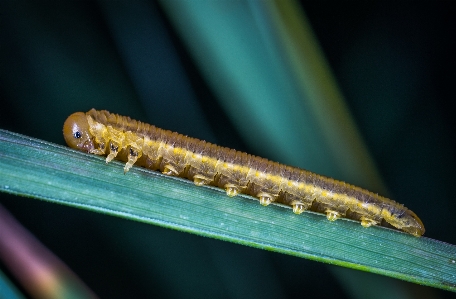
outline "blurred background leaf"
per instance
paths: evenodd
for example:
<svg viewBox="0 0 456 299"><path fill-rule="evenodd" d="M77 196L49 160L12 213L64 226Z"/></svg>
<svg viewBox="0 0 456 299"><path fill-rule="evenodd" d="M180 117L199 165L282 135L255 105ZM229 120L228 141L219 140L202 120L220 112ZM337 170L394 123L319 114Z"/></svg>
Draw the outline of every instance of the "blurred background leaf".
<svg viewBox="0 0 456 299"><path fill-rule="evenodd" d="M4 273L0 271L0 293L2 297L1 298L21 299L25 298L15 286L8 278Z"/></svg>
<svg viewBox="0 0 456 299"><path fill-rule="evenodd" d="M382 183L372 187L372 180L346 168L346 164L357 163L357 159L343 160L325 138L328 134L321 125L321 115L308 115L303 119L308 125L276 126L281 120L298 119L304 109L291 100L303 96L300 82L286 80L295 71L279 45L286 45L271 11L270 2L235 2L221 1L199 6L207 12L195 21L208 22L199 28L196 22L183 20L189 31L183 36L175 16L185 2L162 2L134 1L129 3L104 1L92 2L60 2L6 1L0 3L0 95L2 99L0 126L16 132L63 144L61 129L64 120L71 113L92 108L105 109L152 123L158 126L351 182L381 192ZM456 244L456 230L452 215L456 204L452 197L452 183L455 178L454 141L454 27L454 8L451 2L421 3L364 2L336 3L323 1L295 3L296 7L304 12L321 46L320 55L325 56L369 151L390 195L416 212L426 225L426 236ZM168 230L84 211L1 194L0 200L19 220L64 261L102 298L159 296L164 297L298 297L317 294L322 297L366 298L366 294L402 298L418 296L444 298L452 294L390 279ZM224 46L205 52L212 44L190 45L189 40L200 40L204 28L223 21L224 26L208 28L214 31L213 42ZM240 86L257 98L255 102L241 102ZM230 64L237 66L232 72L221 76L220 69L230 69ZM271 123L259 127L264 114ZM282 134L284 139L277 140L268 133ZM283 101L283 107L270 106L278 100ZM297 151L302 160L296 161L291 155ZM218 58L231 58L220 66ZM158 241L166 251L155 250ZM238 104L230 108L226 98Z"/></svg>

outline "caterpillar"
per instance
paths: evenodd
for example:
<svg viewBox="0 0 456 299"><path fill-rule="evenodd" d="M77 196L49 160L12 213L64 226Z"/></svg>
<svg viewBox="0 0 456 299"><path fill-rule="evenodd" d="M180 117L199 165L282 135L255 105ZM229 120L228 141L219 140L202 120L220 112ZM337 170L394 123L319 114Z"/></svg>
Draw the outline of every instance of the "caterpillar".
<svg viewBox="0 0 456 299"><path fill-rule="evenodd" d="M86 113L76 112L67 118L63 127L63 133L66 143L72 148L89 153L106 156L107 163L114 159L125 161L124 174L134 165L142 166L154 170L159 170L166 175L183 177L192 180L196 186L211 185L224 189L230 198L240 193L249 194L259 199L260 204L266 206L273 202L292 207L294 213L299 214L306 210L314 211L325 214L328 220L333 221L342 217L357 220L365 227L380 225L398 229L418 237L424 234L425 230L423 224L416 214L399 203L355 186L301 169L285 165L252 155L158 128L154 126L106 111L98 111L93 109Z"/></svg>

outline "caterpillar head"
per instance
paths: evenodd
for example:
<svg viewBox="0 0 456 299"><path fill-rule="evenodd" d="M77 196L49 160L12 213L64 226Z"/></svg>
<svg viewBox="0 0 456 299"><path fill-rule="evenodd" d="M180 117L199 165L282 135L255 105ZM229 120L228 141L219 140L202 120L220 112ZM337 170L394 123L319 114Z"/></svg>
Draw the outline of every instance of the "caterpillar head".
<svg viewBox="0 0 456 299"><path fill-rule="evenodd" d="M69 116L66 120L63 127L63 134L66 142L69 147L82 151L89 152L94 149L94 143L92 139L91 135L89 131L89 125L85 113L80 112L76 112Z"/></svg>

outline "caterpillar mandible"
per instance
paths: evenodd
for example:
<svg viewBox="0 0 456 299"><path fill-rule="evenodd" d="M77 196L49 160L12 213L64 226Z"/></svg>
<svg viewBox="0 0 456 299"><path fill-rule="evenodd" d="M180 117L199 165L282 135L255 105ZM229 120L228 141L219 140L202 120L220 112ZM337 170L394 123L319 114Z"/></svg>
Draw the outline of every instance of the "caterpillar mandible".
<svg viewBox="0 0 456 299"><path fill-rule="evenodd" d="M418 237L425 233L424 225L415 213L396 202L358 187L301 169L285 165L252 155L158 128L154 126L106 111L98 111L93 109L86 113L78 112L70 115L64 123L63 132L67 144L72 148L94 154L107 156L106 162L118 159L126 162L124 172L128 171L134 164L154 170L159 170L165 174L190 179L198 186L211 185L225 189L228 196L232 197L240 193L248 194L257 197L262 205L266 206L273 202L291 206L294 213L299 214L306 210L310 210L326 214L328 220L333 221L342 217L357 220L365 227L377 225L391 226Z"/></svg>

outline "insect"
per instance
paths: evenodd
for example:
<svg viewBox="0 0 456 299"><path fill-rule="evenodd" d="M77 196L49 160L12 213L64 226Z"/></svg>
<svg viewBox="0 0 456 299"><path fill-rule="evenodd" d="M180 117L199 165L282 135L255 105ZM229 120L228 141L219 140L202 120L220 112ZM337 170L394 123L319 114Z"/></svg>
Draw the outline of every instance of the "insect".
<svg viewBox="0 0 456 299"><path fill-rule="evenodd" d="M236 196L239 192L257 197L262 205L266 206L273 202L293 207L293 213L299 214L306 210L310 210L326 214L328 220L333 221L342 217L357 220L365 227L376 225L391 226L418 237L424 234L424 225L415 213L397 202L352 185L297 168L270 161L266 159L189 137L106 111L98 111L93 109L86 113L78 112L70 115L64 123L63 132L67 144L72 148L98 155L107 155L106 163L116 158L126 162L124 169L125 174L134 164L154 170L159 170L167 175L183 177L192 180L197 186L212 185L225 189L228 196Z"/></svg>

